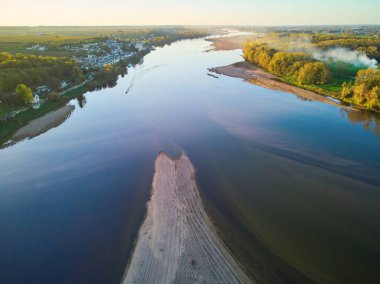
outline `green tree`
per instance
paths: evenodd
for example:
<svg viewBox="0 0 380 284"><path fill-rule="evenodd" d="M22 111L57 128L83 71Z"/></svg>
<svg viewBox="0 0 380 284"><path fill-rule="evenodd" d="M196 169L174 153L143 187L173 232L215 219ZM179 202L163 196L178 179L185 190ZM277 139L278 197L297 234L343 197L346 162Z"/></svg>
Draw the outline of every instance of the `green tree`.
<svg viewBox="0 0 380 284"><path fill-rule="evenodd" d="M51 90L55 91L59 90L60 86L60 80L54 77L48 79L47 84Z"/></svg>
<svg viewBox="0 0 380 284"><path fill-rule="evenodd" d="M47 96L47 99L50 101L57 101L61 98L60 97L58 93L53 91L54 92L50 92Z"/></svg>
<svg viewBox="0 0 380 284"><path fill-rule="evenodd" d="M72 74L74 82L80 82L82 80L83 74L82 69L80 67L76 66L74 66L72 70Z"/></svg>
<svg viewBox="0 0 380 284"><path fill-rule="evenodd" d="M23 84L18 84L16 88L16 93L22 98L25 103L28 103L32 101L33 99L33 95L32 90L25 85Z"/></svg>
<svg viewBox="0 0 380 284"><path fill-rule="evenodd" d="M369 69L359 70L357 74L353 88L353 102L358 105L371 109L380 110L380 70L375 70L371 68L367 68Z"/></svg>
<svg viewBox="0 0 380 284"><path fill-rule="evenodd" d="M326 64L322 62L308 62L299 70L297 78L299 84L323 84L327 83L330 77L330 73L328 68Z"/></svg>
<svg viewBox="0 0 380 284"><path fill-rule="evenodd" d="M342 87L342 89L341 94L343 98L349 98L353 96L353 88L352 83L350 80L347 84L347 82L343 82Z"/></svg>

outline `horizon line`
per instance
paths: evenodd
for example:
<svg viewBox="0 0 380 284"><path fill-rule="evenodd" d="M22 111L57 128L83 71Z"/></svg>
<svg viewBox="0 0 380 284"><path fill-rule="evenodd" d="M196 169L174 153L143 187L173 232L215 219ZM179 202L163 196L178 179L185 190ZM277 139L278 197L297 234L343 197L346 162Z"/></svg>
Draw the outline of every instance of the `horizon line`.
<svg viewBox="0 0 380 284"><path fill-rule="evenodd" d="M36 27L137 27L158 26L184 27L187 26L196 26L219 27L229 27L227 26L236 27L287 27L291 26L296 27L313 27L317 26L321 27L336 26L380 26L380 23L374 24L364 23L359 24L287 24L269 25L265 25L254 24L250 25L242 24L140 24L132 24L110 25L105 24L103 25L0 25L0 27L27 27L31 28Z"/></svg>

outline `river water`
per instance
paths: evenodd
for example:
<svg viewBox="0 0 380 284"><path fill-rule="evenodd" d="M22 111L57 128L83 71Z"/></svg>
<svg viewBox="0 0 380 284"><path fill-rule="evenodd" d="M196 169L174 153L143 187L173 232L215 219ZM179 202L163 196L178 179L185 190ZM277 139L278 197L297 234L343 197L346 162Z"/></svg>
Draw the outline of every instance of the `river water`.
<svg viewBox="0 0 380 284"><path fill-rule="evenodd" d="M303 100L291 94L261 88L236 78L208 76L207 68L231 64L241 60L241 50L209 52L210 43L202 39L180 41L154 51L145 57L143 63L130 69L127 76L120 77L115 87L86 93L84 106L73 99L75 110L64 123L32 139L23 141L0 151L0 283L120 283L139 226L143 220L153 174L153 164L157 154L162 149L174 157L184 150L196 168L198 183L209 212L223 233L225 240L238 259L260 279L268 280L265 270L292 270L316 281L340 283L371 283L380 277L376 261L380 253L379 237L380 229L380 137L373 122L360 113L347 113L335 107L321 103ZM277 278L298 277L287 272Z"/></svg>

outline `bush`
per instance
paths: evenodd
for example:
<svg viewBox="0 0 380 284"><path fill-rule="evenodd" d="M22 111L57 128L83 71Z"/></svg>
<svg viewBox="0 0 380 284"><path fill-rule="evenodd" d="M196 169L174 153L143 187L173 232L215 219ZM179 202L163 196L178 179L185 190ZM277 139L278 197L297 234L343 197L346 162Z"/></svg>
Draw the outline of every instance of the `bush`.
<svg viewBox="0 0 380 284"><path fill-rule="evenodd" d="M25 103L21 95L16 93L17 94L0 94L0 98L1 102L5 105L12 106L24 106L25 104Z"/></svg>
<svg viewBox="0 0 380 284"><path fill-rule="evenodd" d="M22 100L23 98L24 103L28 103L32 101L33 99L33 95L32 90L25 85L23 84L18 84L16 88L16 93L21 96Z"/></svg>
<svg viewBox="0 0 380 284"><path fill-rule="evenodd" d="M326 64L322 62L311 62L307 63L299 70L297 78L299 84L323 84L327 83L330 77L330 73L328 68Z"/></svg>
<svg viewBox="0 0 380 284"><path fill-rule="evenodd" d="M52 92L47 95L47 99L50 101L58 101L60 98L59 94L56 92Z"/></svg>

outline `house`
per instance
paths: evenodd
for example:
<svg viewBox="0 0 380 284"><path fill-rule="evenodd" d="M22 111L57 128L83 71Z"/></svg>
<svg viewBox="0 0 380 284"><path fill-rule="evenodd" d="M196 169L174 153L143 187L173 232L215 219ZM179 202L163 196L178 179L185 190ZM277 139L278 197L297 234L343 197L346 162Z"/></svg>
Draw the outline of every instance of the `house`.
<svg viewBox="0 0 380 284"><path fill-rule="evenodd" d="M42 46L38 44L35 45L27 48L27 50L32 50L45 51L46 49L46 47L44 46Z"/></svg>
<svg viewBox="0 0 380 284"><path fill-rule="evenodd" d="M43 85L41 86L40 86L36 88L36 93L39 95L44 94L50 91L49 87L47 85Z"/></svg>
<svg viewBox="0 0 380 284"><path fill-rule="evenodd" d="M60 81L60 89L64 89L70 84L66 81L64 79L61 83Z"/></svg>
<svg viewBox="0 0 380 284"><path fill-rule="evenodd" d="M33 99L31 102L32 104L36 104L40 102L40 100L39 95L35 95L34 94Z"/></svg>
<svg viewBox="0 0 380 284"><path fill-rule="evenodd" d="M33 99L31 102L33 109L39 109L39 108L41 104L40 100L39 95L35 95L34 94Z"/></svg>
<svg viewBox="0 0 380 284"><path fill-rule="evenodd" d="M135 41L134 46L138 51L142 51L144 48L144 43L142 42L136 42Z"/></svg>

